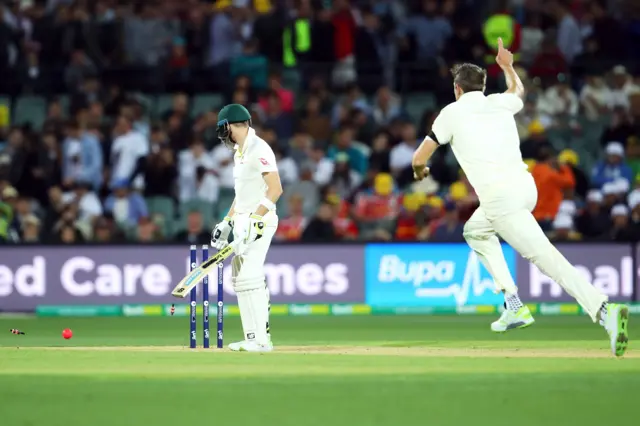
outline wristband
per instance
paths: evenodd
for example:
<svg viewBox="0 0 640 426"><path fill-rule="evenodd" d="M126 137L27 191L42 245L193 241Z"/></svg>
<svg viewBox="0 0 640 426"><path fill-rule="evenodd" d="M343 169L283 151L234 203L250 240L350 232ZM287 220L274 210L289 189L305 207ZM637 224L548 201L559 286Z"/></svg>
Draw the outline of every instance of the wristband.
<svg viewBox="0 0 640 426"><path fill-rule="evenodd" d="M276 209L276 205L272 201L265 197L260 201L260 205L262 205L268 209L270 211L272 211Z"/></svg>
<svg viewBox="0 0 640 426"><path fill-rule="evenodd" d="M233 222L233 219L229 216L225 216L223 220L224 221L229 223L230 224L234 223Z"/></svg>

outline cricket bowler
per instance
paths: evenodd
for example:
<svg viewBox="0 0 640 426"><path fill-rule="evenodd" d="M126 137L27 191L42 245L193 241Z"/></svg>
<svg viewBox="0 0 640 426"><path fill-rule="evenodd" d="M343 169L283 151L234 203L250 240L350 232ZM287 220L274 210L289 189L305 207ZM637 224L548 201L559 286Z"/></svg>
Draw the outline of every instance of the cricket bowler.
<svg viewBox="0 0 640 426"><path fill-rule="evenodd" d="M499 319L490 325L493 332L502 332L531 325L534 320L528 308L522 303L502 252L498 236L557 283L580 304L593 320L603 326L609 335L612 352L617 356L624 355L628 344L628 307L620 304L608 303L608 298L587 281L550 242L531 213L537 202L537 189L533 178L523 161L514 117L523 107L524 87L513 66L513 57L500 40L496 61L504 72L508 88L505 93L485 96L486 71L476 65L462 64L453 68L455 101L444 108L434 122L431 131L414 153L412 164L415 178L421 180L429 174L429 168L425 166L437 147L448 143L460 165L479 197L480 205L465 225L464 238L493 277L497 290L504 292L505 310Z"/></svg>
<svg viewBox="0 0 640 426"><path fill-rule="evenodd" d="M227 215L212 231L211 245L220 251L229 244L228 237L233 231L235 255L232 260L232 284L237 296L244 336L244 340L228 345L232 351L269 352L273 350L269 329L270 297L264 274L264 265L269 246L278 226L278 218L276 214L276 203L283 192L274 153L268 144L256 134L251 125L251 115L244 106L237 104L228 104L218 113L217 134L222 143L234 151L234 166L233 170L235 197Z"/></svg>

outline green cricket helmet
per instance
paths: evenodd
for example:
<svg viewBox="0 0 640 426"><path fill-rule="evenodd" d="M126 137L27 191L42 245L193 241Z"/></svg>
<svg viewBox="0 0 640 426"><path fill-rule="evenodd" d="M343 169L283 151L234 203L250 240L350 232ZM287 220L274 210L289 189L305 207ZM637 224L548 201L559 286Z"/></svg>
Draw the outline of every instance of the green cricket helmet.
<svg viewBox="0 0 640 426"><path fill-rule="evenodd" d="M234 142L230 140L230 131L229 124L235 123L248 122L251 126L251 116L248 110L243 105L237 104L230 104L223 107L218 114L217 131L217 135L220 140L227 145L231 142L231 146Z"/></svg>

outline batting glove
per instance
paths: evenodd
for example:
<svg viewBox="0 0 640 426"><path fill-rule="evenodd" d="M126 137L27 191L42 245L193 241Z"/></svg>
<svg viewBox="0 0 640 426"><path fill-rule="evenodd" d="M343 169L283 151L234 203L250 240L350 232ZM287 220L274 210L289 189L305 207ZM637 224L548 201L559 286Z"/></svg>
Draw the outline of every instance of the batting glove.
<svg viewBox="0 0 640 426"><path fill-rule="evenodd" d="M233 225L231 217L226 216L221 222L216 225L212 232L211 237L211 247L220 250L224 248L228 243L228 239Z"/></svg>
<svg viewBox="0 0 640 426"><path fill-rule="evenodd" d="M261 238L263 235L265 227L265 223L263 217L258 215L254 213L250 215L249 219L249 223L244 235L245 235L244 242L247 245Z"/></svg>

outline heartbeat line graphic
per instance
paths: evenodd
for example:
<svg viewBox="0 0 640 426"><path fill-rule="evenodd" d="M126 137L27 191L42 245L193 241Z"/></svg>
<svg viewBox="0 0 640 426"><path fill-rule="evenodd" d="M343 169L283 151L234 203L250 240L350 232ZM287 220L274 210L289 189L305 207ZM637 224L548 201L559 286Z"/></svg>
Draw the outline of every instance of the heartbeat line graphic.
<svg viewBox="0 0 640 426"><path fill-rule="evenodd" d="M481 264L475 252L470 251L466 266L462 283L451 283L448 287L440 288L420 288L416 289L415 293L417 297L428 297L432 298L439 297L444 298L453 296L457 305L463 305L467 303L472 290L474 296L479 296L488 290L494 293L495 289L495 285L492 279L488 278L484 279L480 278L481 268Z"/></svg>
<svg viewBox="0 0 640 426"><path fill-rule="evenodd" d="M405 283L412 283L415 288L415 296L422 298L446 298L453 297L458 306L466 304L470 295L479 296L488 291L495 292L495 284L491 278L481 278L481 264L475 252L470 250L466 264L462 282L454 282L456 262L445 260L437 262L427 261L421 261L405 263L397 255L386 255L381 257L378 278L380 282L388 282L399 281ZM430 288L424 288L420 286L427 283L449 283L448 287Z"/></svg>

